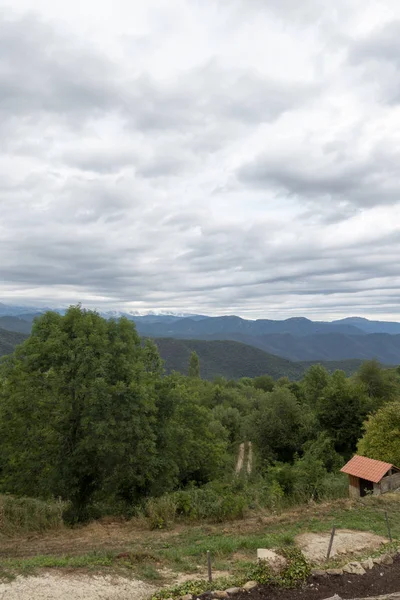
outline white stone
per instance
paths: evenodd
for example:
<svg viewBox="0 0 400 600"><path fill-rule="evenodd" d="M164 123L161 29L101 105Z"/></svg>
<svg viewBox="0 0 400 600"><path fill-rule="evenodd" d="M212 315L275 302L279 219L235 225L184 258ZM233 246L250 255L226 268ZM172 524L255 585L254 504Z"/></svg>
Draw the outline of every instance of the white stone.
<svg viewBox="0 0 400 600"><path fill-rule="evenodd" d="M243 589L246 591L250 591L254 589L258 586L258 583L255 581L248 581L248 582L244 584Z"/></svg>
<svg viewBox="0 0 400 600"><path fill-rule="evenodd" d="M343 572L351 574L362 575L366 573L365 569L363 568L360 562L356 561L346 564L343 568Z"/></svg>
<svg viewBox="0 0 400 600"><path fill-rule="evenodd" d="M381 564L384 565L389 565L393 564L393 558L389 555L391 554L385 554L381 556Z"/></svg>
<svg viewBox="0 0 400 600"><path fill-rule="evenodd" d="M362 567L366 570L369 570L373 568L374 564L373 560L370 556L369 558L361 562Z"/></svg>

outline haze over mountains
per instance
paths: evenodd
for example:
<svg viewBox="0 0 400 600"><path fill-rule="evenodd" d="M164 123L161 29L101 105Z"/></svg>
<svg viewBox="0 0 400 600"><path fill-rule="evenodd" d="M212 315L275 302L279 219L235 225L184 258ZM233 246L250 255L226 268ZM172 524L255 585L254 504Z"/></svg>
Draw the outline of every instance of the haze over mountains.
<svg viewBox="0 0 400 600"><path fill-rule="evenodd" d="M203 315L186 315L170 313L159 314L151 313L144 315L114 311L99 313L108 318L117 318L123 315L135 322L139 334L144 337L161 338L172 338L184 340L229 341L239 342L273 355L293 361L340 361L352 359L365 360L375 358L384 364L393 365L400 363L400 323L394 322L372 321L358 317L351 317L330 322L322 321L313 321L300 317L278 321L266 319L248 320L235 316L210 317ZM33 319L46 309L34 307L11 306L0 303L0 329L29 335ZM59 312L64 312L64 308L55 308Z"/></svg>

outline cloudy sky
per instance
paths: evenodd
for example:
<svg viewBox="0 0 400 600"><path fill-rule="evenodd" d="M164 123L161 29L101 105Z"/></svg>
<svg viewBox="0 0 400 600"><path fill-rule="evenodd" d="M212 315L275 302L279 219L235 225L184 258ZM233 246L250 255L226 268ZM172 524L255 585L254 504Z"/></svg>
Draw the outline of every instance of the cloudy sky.
<svg viewBox="0 0 400 600"><path fill-rule="evenodd" d="M64 304L81 301L89 306L135 310L158 309L275 318L301 315L326 319L354 315L400 320L400 1L396 0L117 0L0 0L0 300L4 302Z"/></svg>

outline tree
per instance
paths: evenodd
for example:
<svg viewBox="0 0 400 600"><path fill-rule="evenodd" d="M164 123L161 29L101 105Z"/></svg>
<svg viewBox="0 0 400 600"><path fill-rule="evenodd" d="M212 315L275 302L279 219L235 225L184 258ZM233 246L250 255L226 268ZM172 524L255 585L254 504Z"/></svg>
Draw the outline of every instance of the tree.
<svg viewBox="0 0 400 600"><path fill-rule="evenodd" d="M267 375L263 375L253 379L253 384L256 389L262 389L263 391L270 392L274 389L275 383L274 379L271 376Z"/></svg>
<svg viewBox="0 0 400 600"><path fill-rule="evenodd" d="M362 429L362 424L368 412L368 400L365 396L363 388L355 384L351 381L347 379L343 371L336 371L332 376L329 384L325 389L318 402L316 413L321 429L326 432L333 442L335 447L335 450L345 458L349 458L354 451Z"/></svg>
<svg viewBox="0 0 400 600"><path fill-rule="evenodd" d="M193 351L190 356L188 372L188 376L191 378L200 378L200 363L199 358L196 352L194 351Z"/></svg>
<svg viewBox="0 0 400 600"><path fill-rule="evenodd" d="M291 462L295 454L300 451L302 445L307 437L307 430L311 422L311 414L300 405L295 396L285 387L277 387L274 391L263 395L263 400L259 404L258 409L252 411L247 420L247 433L248 439L252 440L262 460L267 464L274 461Z"/></svg>
<svg viewBox="0 0 400 600"><path fill-rule="evenodd" d="M400 401L388 403L378 410L375 415L370 416L364 425L365 432L358 444L358 452L362 455L396 465L400 465Z"/></svg>
<svg viewBox="0 0 400 600"><path fill-rule="evenodd" d="M378 361L374 360L364 361L356 375L356 378L364 385L367 392L372 401L372 408L376 409L384 403L394 399L398 392L398 385L394 374L388 370L384 370L381 366Z"/></svg>
<svg viewBox="0 0 400 600"><path fill-rule="evenodd" d="M311 366L305 373L302 383L305 399L314 409L318 403L329 383L330 376L327 370L321 364L317 364Z"/></svg>
<svg viewBox="0 0 400 600"><path fill-rule="evenodd" d="M152 348L143 349L133 323L126 319L107 321L94 312L77 306L69 308L64 317L50 311L34 323L31 337L4 363L0 402L0 454L1 488L8 492L46 497L59 496L72 502L72 519L81 520L88 516L88 507L95 498L111 498L131 503L143 495L157 475L156 436L156 409L154 395L155 373L150 377L146 369L153 369L156 357Z"/></svg>

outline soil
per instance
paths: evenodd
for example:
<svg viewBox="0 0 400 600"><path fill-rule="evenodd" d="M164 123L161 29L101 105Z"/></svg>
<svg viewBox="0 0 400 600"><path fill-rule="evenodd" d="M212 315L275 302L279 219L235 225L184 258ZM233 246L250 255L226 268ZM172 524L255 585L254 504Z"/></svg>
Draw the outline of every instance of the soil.
<svg viewBox="0 0 400 600"><path fill-rule="evenodd" d="M35 577L17 577L12 583L0 583L0 600L144 600L150 597L155 588L141 581L127 579L115 576L75 575L64 573L51 572Z"/></svg>
<svg viewBox="0 0 400 600"><path fill-rule="evenodd" d="M363 576L346 574L339 576L311 576L305 585L296 589L284 589L267 586L261 586L250 592L243 592L234 596L235 600L323 600L332 598L335 594L344 599L363 599L400 592L400 555L396 555L392 566L376 565ZM201 597L208 600L210 594L206 594Z"/></svg>
<svg viewBox="0 0 400 600"><path fill-rule="evenodd" d="M366 550L376 549L387 542L387 538L370 533L343 529L336 531L330 555L331 558L338 555L358 554L362 553ZM312 533L304 533L296 537L296 543L301 549L305 556L313 563L319 563L325 561L330 539L330 533L324 533L320 534Z"/></svg>

